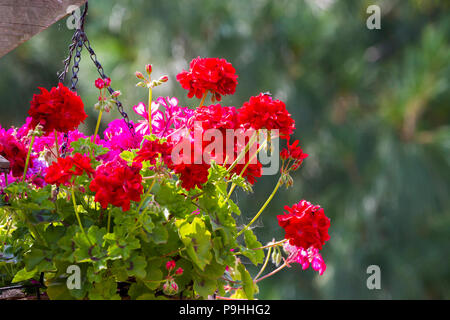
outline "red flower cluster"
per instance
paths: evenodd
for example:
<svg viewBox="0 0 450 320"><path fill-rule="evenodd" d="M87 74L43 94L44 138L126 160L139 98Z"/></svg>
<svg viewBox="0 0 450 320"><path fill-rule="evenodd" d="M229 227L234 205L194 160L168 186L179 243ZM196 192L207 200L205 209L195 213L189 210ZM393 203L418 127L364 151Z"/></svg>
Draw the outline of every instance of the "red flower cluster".
<svg viewBox="0 0 450 320"><path fill-rule="evenodd" d="M262 164L257 160L256 159L256 163L250 163L245 170L242 175L242 177L246 178L249 183L253 185L256 181L256 178L258 178L262 176ZM245 168L245 164L236 164L236 166L230 171L233 173L237 173L235 174L240 175L241 171ZM248 154L246 156L248 159Z"/></svg>
<svg viewBox="0 0 450 320"><path fill-rule="evenodd" d="M70 185L71 181L70 181L73 176L81 176L84 172L90 177L93 175L94 171L91 165L91 159L87 156L81 155L80 153L76 153L74 156L70 156L63 158L59 158L48 167L45 172L45 182L49 184L64 185Z"/></svg>
<svg viewBox="0 0 450 320"><path fill-rule="evenodd" d="M283 149L280 153L280 155L281 159L286 161L288 159L293 161L294 162L290 164L290 166L289 170L297 170L298 168L302 163L304 159L308 157L308 154L304 153L302 149L299 145L298 147L299 140L296 140L293 144L289 145L289 140L288 138L287 144L287 148Z"/></svg>
<svg viewBox="0 0 450 320"><path fill-rule="evenodd" d="M95 86L100 90L104 88L105 87L109 87L111 82L110 78L104 78L106 79L99 78L95 80Z"/></svg>
<svg viewBox="0 0 450 320"><path fill-rule="evenodd" d="M213 129L217 129L222 130L224 135L226 129L233 129L237 128L238 119L238 115L235 107L221 106L220 104L205 106L196 109L194 115L189 122L193 121L193 125L197 124L201 124L201 129L204 130Z"/></svg>
<svg viewBox="0 0 450 320"><path fill-rule="evenodd" d="M208 179L208 172L210 165L205 163L199 164L192 163L188 164L182 163L173 167L175 173L180 175L180 178L182 187L188 190L192 189L196 187L202 188L202 184L206 183Z"/></svg>
<svg viewBox="0 0 450 320"><path fill-rule="evenodd" d="M162 161L168 165L170 165L171 161L171 156L172 146L167 142L162 142L159 140L145 140L143 144L141 150L137 151L137 155L134 160L138 162L149 161L153 166L155 163L160 155Z"/></svg>
<svg viewBox="0 0 450 320"><path fill-rule="evenodd" d="M95 177L90 184L90 190L96 193L95 200L100 203L103 209L107 209L108 203L118 207L122 207L122 211L128 211L130 208L130 201L140 201L143 190L142 181L142 176L139 174L142 167L142 163L134 162L131 167L123 159L117 159L117 160L109 162L98 167L95 173Z"/></svg>
<svg viewBox="0 0 450 320"><path fill-rule="evenodd" d="M172 159L171 164L168 165L170 169L174 170L175 173L180 175L180 178L182 187L188 190L192 189L196 187L202 188L202 184L206 183L208 179L210 164L205 162L203 159L203 150L195 150L195 145L193 141L184 140L182 143L187 144L191 144L189 150L182 149L180 153L176 156L180 159ZM185 154L184 151L190 152L190 154Z"/></svg>
<svg viewBox="0 0 450 320"><path fill-rule="evenodd" d="M3 130L0 130L0 154L10 162L10 166L12 173L14 177L19 177L23 174L25 166L25 162L27 155L28 151L25 145L18 140L13 135L8 133ZM30 159L29 166L31 169L32 165L32 159Z"/></svg>
<svg viewBox="0 0 450 320"><path fill-rule="evenodd" d="M185 90L189 90L188 97L191 98L195 95L198 99L202 98L205 92L210 91L215 99L220 102L222 95L234 94L237 84L237 77L234 67L224 59L214 58L201 58L199 57L192 60L190 64L190 71L183 71L177 75L177 80Z"/></svg>
<svg viewBox="0 0 450 320"><path fill-rule="evenodd" d="M36 125L41 124L46 135L54 130L61 132L67 132L76 129L87 117L87 116L84 110L84 105L81 99L76 93L71 91L60 82L57 87L53 87L50 92L44 88L39 88L41 92L40 94L35 94L30 104L31 106L28 113L33 118L30 124L30 128L36 127Z"/></svg>
<svg viewBox="0 0 450 320"><path fill-rule="evenodd" d="M242 109L239 109L239 122L245 129L252 128L256 130L261 129L269 129L267 130L278 129L280 132L280 138L286 138L292 134L295 127L295 123L291 116L287 111L285 103L279 100L273 100L271 96L266 94L261 93L260 95L251 97L249 101L244 103Z"/></svg>
<svg viewBox="0 0 450 320"><path fill-rule="evenodd" d="M306 250L311 247L321 250L324 243L329 240L328 229L330 225L330 220L324 213L324 209L317 205L312 205L309 201L303 200L291 207L285 206L285 208L288 212L283 215L278 215L277 217L279 225L285 230L285 238L289 239L289 243L298 247L304 248Z"/></svg>

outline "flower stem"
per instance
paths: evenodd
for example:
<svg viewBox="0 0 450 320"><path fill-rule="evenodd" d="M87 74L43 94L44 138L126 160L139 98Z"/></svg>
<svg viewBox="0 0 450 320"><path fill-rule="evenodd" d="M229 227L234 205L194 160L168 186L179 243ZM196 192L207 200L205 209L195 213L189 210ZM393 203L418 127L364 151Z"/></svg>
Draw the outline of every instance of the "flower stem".
<svg viewBox="0 0 450 320"><path fill-rule="evenodd" d="M283 269L287 266L287 263L286 262L278 268L262 277L253 281L256 283L269 277L277 273Z"/></svg>
<svg viewBox="0 0 450 320"><path fill-rule="evenodd" d="M255 216L250 222L250 223L243 228L237 235L236 237L237 237L243 233L245 231L254 223L264 210L271 201L278 189L282 184L282 180L281 177L280 177L277 183L277 184L269 197L259 211Z"/></svg>
<svg viewBox="0 0 450 320"><path fill-rule="evenodd" d="M249 160L241 171L239 175L239 177L242 177L243 173L244 173L248 166L267 143L267 140L265 140L263 144L259 147L257 151ZM233 183L228 194L226 199L225 199L224 203L228 201L232 193L236 187L236 185L237 184Z"/></svg>
<svg viewBox="0 0 450 320"><path fill-rule="evenodd" d="M55 145L57 158L61 157L60 156L59 151L58 136L56 129L54 130L55 140Z"/></svg>
<svg viewBox="0 0 450 320"><path fill-rule="evenodd" d="M146 192L142 198L137 210L138 214L139 213L142 206L145 200L148 196L154 185L156 181L156 179L154 179L151 184L149 188Z"/></svg>
<svg viewBox="0 0 450 320"><path fill-rule="evenodd" d="M107 233L110 233L111 217L111 210L108 210L108 214L107 229Z"/></svg>
<svg viewBox="0 0 450 320"><path fill-rule="evenodd" d="M243 151L241 151L237 158L235 160L232 164L227 170L226 174L229 174L243 157L244 157L247 152L256 140L257 136L257 131L255 131L249 141L246 145Z"/></svg>
<svg viewBox="0 0 450 320"><path fill-rule="evenodd" d="M149 133L152 134L152 114L151 110L152 96L152 88L150 85L149 90L148 107L148 115L149 129Z"/></svg>
<svg viewBox="0 0 450 320"><path fill-rule="evenodd" d="M262 274L266 267L268 263L270 256L270 252L271 254L272 247L269 247L265 261L261 269L256 276L253 281L256 282L259 276Z"/></svg>
<svg viewBox="0 0 450 320"><path fill-rule="evenodd" d="M80 217L78 213L75 196L74 188L72 185L71 192L74 209L78 223L79 223L80 228L91 246L93 245L91 242L82 225Z"/></svg>
<svg viewBox="0 0 450 320"><path fill-rule="evenodd" d="M200 103L198 107L198 108L202 107L205 101L208 94L208 90L206 90L205 93L204 93Z"/></svg>
<svg viewBox="0 0 450 320"><path fill-rule="evenodd" d="M100 109L96 125L96 127L94 132L93 141L91 142L95 143L99 128L101 121L103 111L104 110Z"/></svg>
<svg viewBox="0 0 450 320"><path fill-rule="evenodd" d="M253 248L252 250L257 250L273 247L279 246L288 241L290 239L284 239L282 240L277 242L271 243L270 243L267 245L257 248Z"/></svg>
<svg viewBox="0 0 450 320"><path fill-rule="evenodd" d="M30 157L31 156L32 148L35 138L35 137L36 136L32 135L31 141L30 143L28 152L26 160L25 165L23 176L23 181L25 181L26 175L28 169Z"/></svg>

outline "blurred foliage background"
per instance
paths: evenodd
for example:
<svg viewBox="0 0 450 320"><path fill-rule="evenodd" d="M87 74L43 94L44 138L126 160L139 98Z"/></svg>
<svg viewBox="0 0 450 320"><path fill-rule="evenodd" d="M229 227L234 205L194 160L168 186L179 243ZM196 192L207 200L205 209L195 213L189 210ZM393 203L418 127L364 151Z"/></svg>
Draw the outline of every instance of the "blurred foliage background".
<svg viewBox="0 0 450 320"><path fill-rule="evenodd" d="M123 92L122 100L132 119L137 120L130 107L147 98L145 90L135 87L134 71L144 71L144 64L152 63L155 75L169 74L169 83L156 89L155 96L176 95L183 105L197 105L198 101L189 99L174 78L195 56L224 57L233 64L239 76L239 83L235 96L224 97L223 104L239 106L251 96L267 91L285 102L296 121L295 136L310 156L294 177L294 188L280 191L263 216L256 231L264 242L284 238L283 230L278 227L275 216L282 213L283 207L305 199L322 206L332 221L331 236L322 253L328 267L324 275L296 266L260 283L260 299L450 299L450 210L449 195L450 169L449 85L450 65L450 2L429 0L346 1L342 0L230 0L224 1L202 0L188 1L96 0L90 2L86 31L101 63L112 80L112 87ZM2 127L23 124L30 101L38 86L49 88L55 84L73 32L64 19L0 59L0 123ZM92 82L99 76L85 51L81 63L79 90L90 116L83 131L91 134L96 119L93 107L98 94ZM256 183L254 194L236 193L235 198L245 213L238 222L244 224L254 215L270 193L276 181L277 176L264 176ZM381 6L381 30L367 30L367 8L371 3ZM367 267L373 264L381 267L381 290L367 290ZM103 119L103 126L120 115L115 110Z"/></svg>

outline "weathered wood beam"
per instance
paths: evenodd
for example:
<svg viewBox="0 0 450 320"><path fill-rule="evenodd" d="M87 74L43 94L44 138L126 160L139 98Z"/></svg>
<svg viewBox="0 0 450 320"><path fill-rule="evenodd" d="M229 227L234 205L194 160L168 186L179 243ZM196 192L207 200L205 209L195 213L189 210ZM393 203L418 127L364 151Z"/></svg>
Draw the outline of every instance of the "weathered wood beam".
<svg viewBox="0 0 450 320"><path fill-rule="evenodd" d="M68 15L67 8L71 5L79 7L87 1L85 0L0 0L0 58L36 34L44 30L59 20Z"/></svg>

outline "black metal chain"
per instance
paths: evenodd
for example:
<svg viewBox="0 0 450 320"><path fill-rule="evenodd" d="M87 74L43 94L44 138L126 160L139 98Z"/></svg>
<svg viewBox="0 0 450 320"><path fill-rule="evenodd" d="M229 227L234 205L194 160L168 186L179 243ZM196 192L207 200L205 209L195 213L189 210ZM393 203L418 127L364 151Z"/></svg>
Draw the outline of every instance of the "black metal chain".
<svg viewBox="0 0 450 320"><path fill-rule="evenodd" d="M77 90L79 66L81 59L81 54L83 46L88 50L91 59L94 63L101 78L104 79L108 78L94 51L91 46L86 34L84 31L84 26L88 8L88 2L86 2L83 12L80 18L79 25L72 38L72 42L69 46L69 55L64 61L64 69L58 76L59 83L64 81L73 57L71 84L70 89L76 93ZM123 107L122 103L115 97L113 97L119 111L131 133L134 137L134 127L130 121L128 116ZM62 154L61 152L62 157L65 157L68 149L68 134L64 133L64 140L61 148ZM115 91L110 85L107 89L110 94L113 94ZM75 11L71 13L74 15Z"/></svg>
<svg viewBox="0 0 450 320"><path fill-rule="evenodd" d="M102 66L98 60L96 55L90 44L90 42L86 35L84 34L85 39L84 44L85 48L88 50L91 59L97 68L97 70L99 74L102 79L108 78L104 72L104 70ZM117 106L117 108L119 112L123 118L132 134L133 136L134 134L134 127L130 121L128 116L124 109L122 104L116 97L112 97L115 102ZM106 89L108 90L110 94L112 94L116 91L110 86Z"/></svg>

